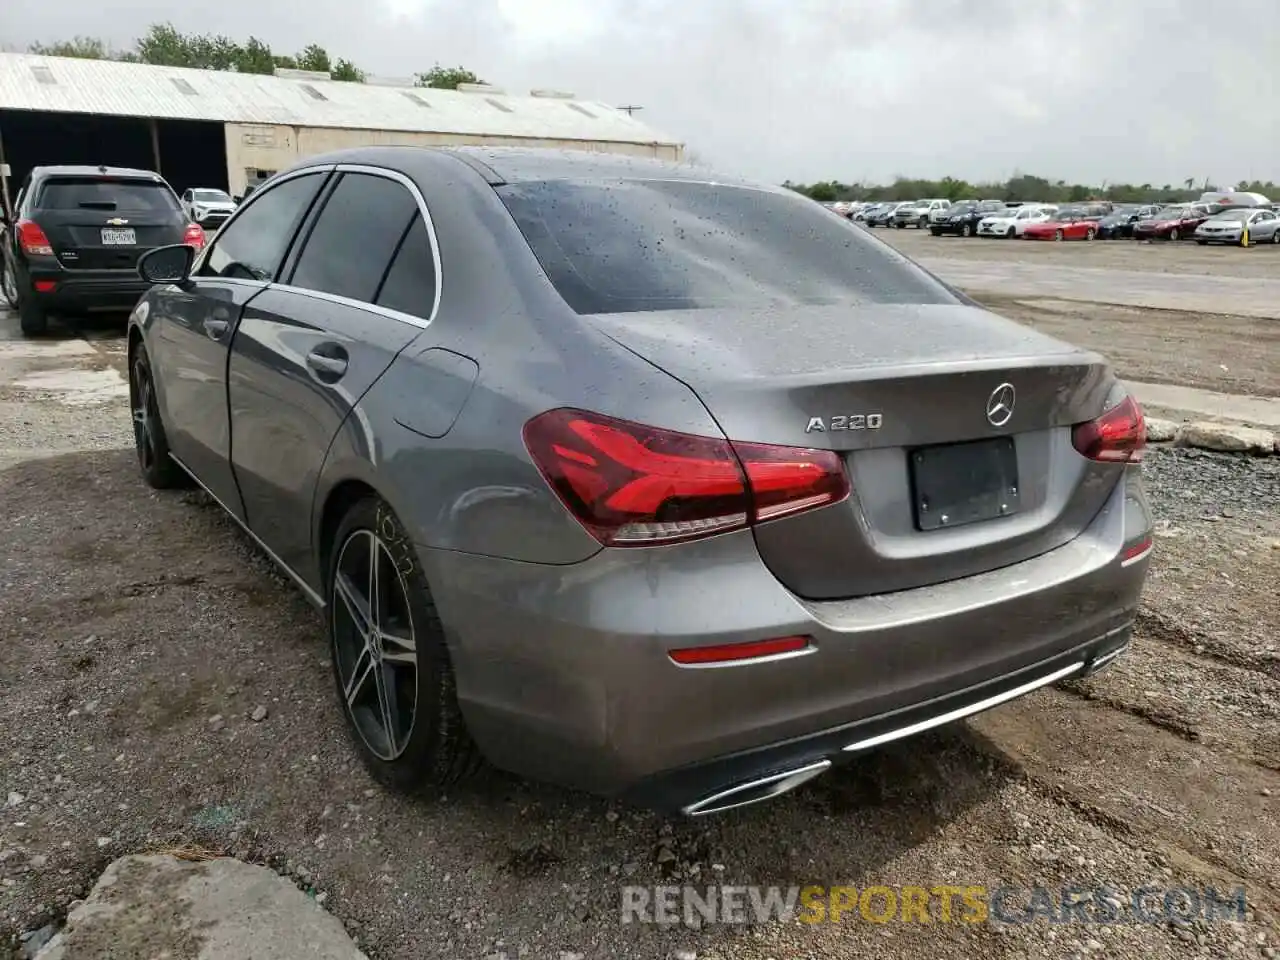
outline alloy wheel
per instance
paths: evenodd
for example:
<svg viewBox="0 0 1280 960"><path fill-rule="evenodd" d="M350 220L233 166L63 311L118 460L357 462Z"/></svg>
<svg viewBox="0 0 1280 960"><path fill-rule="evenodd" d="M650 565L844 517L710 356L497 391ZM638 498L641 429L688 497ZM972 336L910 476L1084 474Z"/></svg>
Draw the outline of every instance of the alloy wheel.
<svg viewBox="0 0 1280 960"><path fill-rule="evenodd" d="M16 277L11 263L6 260L0 282L0 292L11 307L17 309L18 303Z"/></svg>
<svg viewBox="0 0 1280 960"><path fill-rule="evenodd" d="M1054 237L1055 241L1060 241L1064 240L1064 232L1060 229L1055 231L1055 235Z"/></svg>
<svg viewBox="0 0 1280 960"><path fill-rule="evenodd" d="M1176 241L1180 239L1180 234L1177 228L1173 228L1170 233L1169 238L1172 241Z"/></svg>
<svg viewBox="0 0 1280 960"><path fill-rule="evenodd" d="M353 530L341 547L334 570L331 610L335 665L348 712L361 739L375 756L387 762L397 759L407 747L416 719L418 672L417 650L407 583L382 538L372 529Z"/></svg>
<svg viewBox="0 0 1280 960"><path fill-rule="evenodd" d="M144 473L150 470L157 460L157 454L155 426L158 416L153 384L148 365L140 349L133 361L130 383L130 400L136 450L140 466Z"/></svg>

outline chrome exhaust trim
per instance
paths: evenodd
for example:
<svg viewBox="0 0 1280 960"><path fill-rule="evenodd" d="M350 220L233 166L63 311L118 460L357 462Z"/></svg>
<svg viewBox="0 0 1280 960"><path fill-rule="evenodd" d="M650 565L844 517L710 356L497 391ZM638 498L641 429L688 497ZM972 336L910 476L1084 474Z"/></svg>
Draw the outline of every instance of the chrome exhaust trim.
<svg viewBox="0 0 1280 960"><path fill-rule="evenodd" d="M987 710L1063 679L1085 667L1085 661L1080 661L1066 666L1013 688L987 698L921 721L858 741L842 748L846 752L862 751L923 732Z"/></svg>
<svg viewBox="0 0 1280 960"><path fill-rule="evenodd" d="M722 812L775 798L796 788L828 770L832 765L830 760L822 760L792 770L749 781L711 795L682 808L683 813L692 817Z"/></svg>
<svg viewBox="0 0 1280 960"><path fill-rule="evenodd" d="M1129 649L1130 644L1126 641L1125 643L1118 647L1095 659L1087 665L1083 676L1091 676L1105 668L1121 655Z"/></svg>

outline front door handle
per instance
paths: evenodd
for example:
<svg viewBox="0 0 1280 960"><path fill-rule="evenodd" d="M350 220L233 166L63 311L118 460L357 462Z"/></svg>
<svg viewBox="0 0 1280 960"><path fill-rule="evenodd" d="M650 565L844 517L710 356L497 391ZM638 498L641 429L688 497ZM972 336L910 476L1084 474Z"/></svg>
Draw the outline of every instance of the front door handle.
<svg viewBox="0 0 1280 960"><path fill-rule="evenodd" d="M215 341L220 340L226 333L229 328L229 321L211 318L204 320L203 325L205 331L208 336Z"/></svg>
<svg viewBox="0 0 1280 960"><path fill-rule="evenodd" d="M331 383L341 378L347 370L349 362L345 350L335 345L329 345L317 348L306 355L306 365L321 382Z"/></svg>

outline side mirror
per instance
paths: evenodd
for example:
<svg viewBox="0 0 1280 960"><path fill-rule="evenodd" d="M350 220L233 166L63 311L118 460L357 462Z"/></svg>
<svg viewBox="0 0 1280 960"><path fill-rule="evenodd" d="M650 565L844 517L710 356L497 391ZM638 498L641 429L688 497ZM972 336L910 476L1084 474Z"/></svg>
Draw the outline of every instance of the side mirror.
<svg viewBox="0 0 1280 960"><path fill-rule="evenodd" d="M194 248L186 244L176 244L152 249L140 257L137 266L138 272L142 279L152 284L181 283L189 277L196 252Z"/></svg>

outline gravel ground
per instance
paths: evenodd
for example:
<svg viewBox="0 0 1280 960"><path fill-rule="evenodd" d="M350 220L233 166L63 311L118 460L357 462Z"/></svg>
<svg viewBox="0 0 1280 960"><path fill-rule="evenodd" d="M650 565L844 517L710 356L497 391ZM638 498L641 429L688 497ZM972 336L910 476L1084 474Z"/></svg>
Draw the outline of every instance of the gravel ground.
<svg viewBox="0 0 1280 960"><path fill-rule="evenodd" d="M878 753L777 802L706 821L677 821L491 772L437 805L384 793L356 761L335 707L319 619L208 499L199 493L155 494L140 484L127 442L127 418L120 397L86 397L94 380L69 390L14 390L11 384L33 372L120 370L119 340L106 337L79 361L47 355L1 359L0 429L23 428L11 447L44 452L45 459L0 464L0 490L9 520L0 536L0 950L20 954L19 936L61 917L111 858L191 844L270 864L324 901L374 958L473 957L799 958L834 957L1273 957L1280 942L1280 658L1276 654L1275 599L1280 593L1280 461L1153 450L1147 468L1159 529L1152 576L1132 651L1099 677L1040 693L960 725ZM1062 886L1068 881L1132 889L1141 885L1247 887L1252 912L1242 924L868 924L665 927L619 923L621 886L663 883Z"/></svg>

